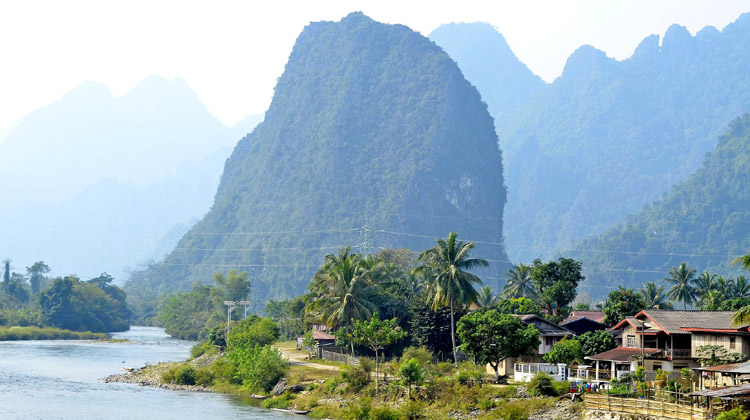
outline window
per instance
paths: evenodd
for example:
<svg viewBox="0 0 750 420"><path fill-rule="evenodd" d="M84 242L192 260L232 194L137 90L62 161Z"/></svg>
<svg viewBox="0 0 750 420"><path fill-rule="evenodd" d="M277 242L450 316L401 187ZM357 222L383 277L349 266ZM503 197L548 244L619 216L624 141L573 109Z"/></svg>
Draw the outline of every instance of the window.
<svg viewBox="0 0 750 420"><path fill-rule="evenodd" d="M548 346L553 346L555 343L556 342L555 337L551 337L547 336L549 337L545 337L545 344Z"/></svg>
<svg viewBox="0 0 750 420"><path fill-rule="evenodd" d="M636 343L636 339L635 335L628 335L626 338L626 347L632 348L633 347L637 347Z"/></svg>
<svg viewBox="0 0 750 420"><path fill-rule="evenodd" d="M730 336L729 341L729 348L731 349L735 349L736 347L736 337L734 336Z"/></svg>

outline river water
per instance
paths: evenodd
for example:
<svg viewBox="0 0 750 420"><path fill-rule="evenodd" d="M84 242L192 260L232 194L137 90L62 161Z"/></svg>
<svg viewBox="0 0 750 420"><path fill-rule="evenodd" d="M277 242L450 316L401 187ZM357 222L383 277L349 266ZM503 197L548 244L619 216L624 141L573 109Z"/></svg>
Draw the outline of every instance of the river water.
<svg viewBox="0 0 750 420"><path fill-rule="evenodd" d="M110 374L123 373L123 367L140 367L147 363L183 360L189 356L191 342L169 338L160 328L132 327L130 331L112 334L116 338L123 338L130 341L121 343L88 341L12 341L0 342L0 419L42 419L46 420L65 419L158 419L294 419L294 416L271 412L253 406L254 402L237 396L207 393L171 391L118 383L105 383L101 380Z"/></svg>

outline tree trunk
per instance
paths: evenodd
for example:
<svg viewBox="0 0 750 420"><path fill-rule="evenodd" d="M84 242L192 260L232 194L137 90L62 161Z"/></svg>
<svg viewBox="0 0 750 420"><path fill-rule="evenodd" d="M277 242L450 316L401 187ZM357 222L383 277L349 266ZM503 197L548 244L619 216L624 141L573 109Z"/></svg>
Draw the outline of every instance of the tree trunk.
<svg viewBox="0 0 750 420"><path fill-rule="evenodd" d="M379 365L378 352L376 348L375 351L375 370L376 368L375 377L375 391L377 395L378 389L378 376L379 368L378 370Z"/></svg>
<svg viewBox="0 0 750 420"><path fill-rule="evenodd" d="M456 344L455 339L455 333L454 328L455 330L453 299L453 293L450 296L450 304L451 326L451 331L452 347L454 359L454 363L455 367L458 367L457 354Z"/></svg>
<svg viewBox="0 0 750 420"><path fill-rule="evenodd" d="M500 375L498 370L499 366L499 362L495 364L493 364L490 362L491 367L494 369L496 378L496 383L499 383L500 381Z"/></svg>
<svg viewBox="0 0 750 420"><path fill-rule="evenodd" d="M354 350L354 345L353 340L350 340L350 344L352 357L353 358L355 357Z"/></svg>

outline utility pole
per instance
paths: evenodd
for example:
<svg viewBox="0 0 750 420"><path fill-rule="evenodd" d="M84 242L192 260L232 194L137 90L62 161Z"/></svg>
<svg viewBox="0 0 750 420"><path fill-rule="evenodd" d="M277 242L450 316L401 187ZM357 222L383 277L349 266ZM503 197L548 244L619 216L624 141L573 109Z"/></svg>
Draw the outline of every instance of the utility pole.
<svg viewBox="0 0 750 420"><path fill-rule="evenodd" d="M247 301L239 301L238 304L244 306L244 320L247 320L247 314L250 304L251 306L251 301L249 300L245 300Z"/></svg>
<svg viewBox="0 0 750 420"><path fill-rule="evenodd" d="M233 309L237 306L237 302L233 301L225 301L223 302L227 307L227 315L226 334L228 335L230 329L231 315Z"/></svg>

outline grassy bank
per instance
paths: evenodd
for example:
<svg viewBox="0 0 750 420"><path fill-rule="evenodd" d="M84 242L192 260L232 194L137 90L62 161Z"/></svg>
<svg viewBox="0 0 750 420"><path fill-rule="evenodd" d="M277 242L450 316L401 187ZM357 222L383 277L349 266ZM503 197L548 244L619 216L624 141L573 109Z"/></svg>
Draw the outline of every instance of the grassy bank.
<svg viewBox="0 0 750 420"><path fill-rule="evenodd" d="M18 326L0 327L0 341L33 340L82 340L93 339L98 340L111 338L108 334L104 333L83 332L67 330L49 327L42 328L33 326L22 327Z"/></svg>

